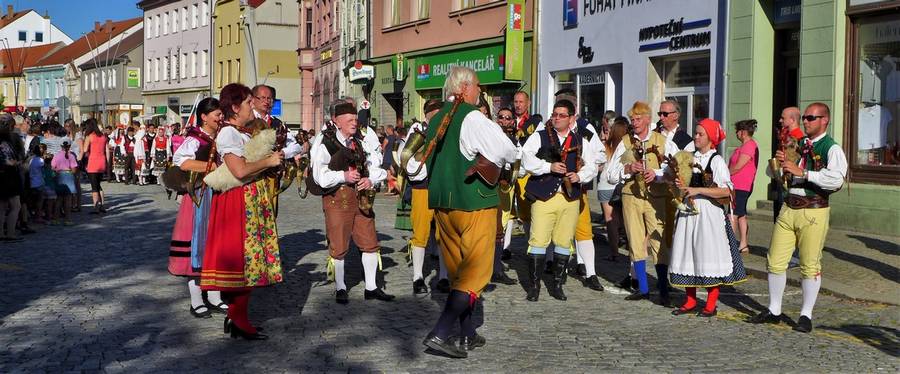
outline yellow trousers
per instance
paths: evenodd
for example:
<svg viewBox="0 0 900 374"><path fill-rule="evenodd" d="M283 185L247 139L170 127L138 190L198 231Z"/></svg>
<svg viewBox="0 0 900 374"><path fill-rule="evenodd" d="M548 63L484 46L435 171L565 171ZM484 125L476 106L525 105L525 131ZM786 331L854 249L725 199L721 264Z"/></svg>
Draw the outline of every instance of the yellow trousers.
<svg viewBox="0 0 900 374"><path fill-rule="evenodd" d="M593 238L593 229L591 219L591 213L588 198L587 191L581 195L579 215L574 237L575 241L592 240Z"/></svg>
<svg viewBox="0 0 900 374"><path fill-rule="evenodd" d="M829 226L830 208L793 209L784 204L775 224L767 257L767 269L769 273L782 274L786 272L790 258L795 248L799 249L800 269L802 277L808 279L821 275L821 257Z"/></svg>
<svg viewBox="0 0 900 374"><path fill-rule="evenodd" d="M431 225L434 214L433 210L428 207L428 189L412 189L411 204L412 209L410 215L413 233L411 239L411 245L415 247L426 248L431 232Z"/></svg>
<svg viewBox="0 0 900 374"><path fill-rule="evenodd" d="M513 202L515 198L515 189L511 186L509 190L505 192L498 188L499 199L500 201L498 208L500 209L501 213L501 218L500 225L501 223L501 228L505 228L508 222L514 218L514 214L512 210L513 206Z"/></svg>
<svg viewBox="0 0 900 374"><path fill-rule="evenodd" d="M655 264L668 264L669 250L663 238L666 210L666 198L660 197L641 198L630 194L622 194L624 224L628 238L628 243L631 260L636 261L646 260L648 257L652 258Z"/></svg>
<svg viewBox="0 0 900 374"><path fill-rule="evenodd" d="M492 277L498 212L496 208L489 208L469 212L458 210L438 209L434 211L438 241L451 284L451 288L462 292L480 294Z"/></svg>
<svg viewBox="0 0 900 374"><path fill-rule="evenodd" d="M515 195L516 203L516 215L521 221L526 223L531 221L531 210L532 202L525 198L525 186L530 175L526 175L525 177L517 179L517 190Z"/></svg>
<svg viewBox="0 0 900 374"><path fill-rule="evenodd" d="M580 200L569 201L565 198L563 193L558 192L546 201L534 201L531 207L531 229L529 241L529 253L532 253L532 249L546 249L552 240L556 252L567 251L571 255L573 247L573 240L578 222L580 204Z"/></svg>

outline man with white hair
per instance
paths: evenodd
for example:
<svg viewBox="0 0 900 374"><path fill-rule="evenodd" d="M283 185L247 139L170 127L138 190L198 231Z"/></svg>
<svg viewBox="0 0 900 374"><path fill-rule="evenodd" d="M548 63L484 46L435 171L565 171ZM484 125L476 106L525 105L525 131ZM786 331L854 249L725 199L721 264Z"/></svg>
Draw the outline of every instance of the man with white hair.
<svg viewBox="0 0 900 374"><path fill-rule="evenodd" d="M455 358L467 358L467 351L485 345L485 339L476 333L473 312L478 297L490 280L493 272L494 243L496 239L499 197L496 191L496 179L502 166L515 161L516 149L500 128L475 107L481 94L478 77L472 69L454 65L447 76L443 92L448 101L433 118L428 129L424 159L429 171L428 195L430 208L434 210L438 240L451 282L451 290L442 313L434 327L422 343L429 348ZM460 330L458 346L450 342L450 335L458 322Z"/></svg>

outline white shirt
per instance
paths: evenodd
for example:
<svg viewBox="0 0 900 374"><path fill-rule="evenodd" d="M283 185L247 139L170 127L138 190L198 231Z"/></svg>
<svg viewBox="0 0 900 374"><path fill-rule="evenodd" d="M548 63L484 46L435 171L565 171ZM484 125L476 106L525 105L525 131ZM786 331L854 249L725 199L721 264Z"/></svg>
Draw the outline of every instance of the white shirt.
<svg viewBox="0 0 900 374"><path fill-rule="evenodd" d="M859 109L858 121L857 140L858 150L865 150L881 148L887 144L888 132L888 126L892 120L891 113L880 105L875 105Z"/></svg>
<svg viewBox="0 0 900 374"><path fill-rule="evenodd" d="M605 147L601 142L601 150L598 156L598 168L603 168L599 172L599 176L597 180L597 190L602 191L610 190L614 190L618 184L613 184L609 183L609 172L611 168L609 164L609 158L606 151Z"/></svg>
<svg viewBox="0 0 900 374"><path fill-rule="evenodd" d="M196 153L200 146L200 141L194 137L190 136L186 136L183 142L175 152L173 156L173 164L180 167L186 160L196 160ZM209 135L204 131L200 128L203 133Z"/></svg>
<svg viewBox="0 0 900 374"><path fill-rule="evenodd" d="M294 157L302 151L302 146L296 142L296 139L292 136L290 131L288 131L288 135L286 139L285 146L282 150L284 159L289 159ZM263 116L255 110L252 110L255 118L264 120L271 125L271 119L275 117L268 114ZM285 126L282 122L282 126Z"/></svg>
<svg viewBox="0 0 900 374"><path fill-rule="evenodd" d="M216 141L217 154L223 159L226 154L233 154L240 157L244 157L244 145L250 140L250 136L237 130L232 126L224 126L219 130Z"/></svg>
<svg viewBox="0 0 900 374"><path fill-rule="evenodd" d="M623 141L618 145L606 167L610 169L608 175L608 183L615 185L619 183L623 183L631 177L631 174L625 173L624 165L621 161L624 153L626 151L625 142ZM664 154L666 156L672 156L679 151L677 145L671 140L666 139ZM654 169L657 178L655 182L660 182L665 166L661 169ZM648 131L647 136L642 139L642 143L648 141L652 135L653 131Z"/></svg>
<svg viewBox="0 0 900 374"><path fill-rule="evenodd" d="M459 148L460 152L467 160L472 161L479 154L501 168L506 164L515 162L517 153L515 147L506 135L500 126L489 119L480 111L474 110L467 114L464 118L461 126Z"/></svg>
<svg viewBox="0 0 900 374"><path fill-rule="evenodd" d="M316 183L323 188L330 188L342 183L346 183L344 176L344 171L335 171L328 168L331 158L327 148L322 142L322 137L317 136L312 147L311 156L312 175ZM362 140L363 151L367 154L367 164L370 182L374 185L383 181L387 178L387 171L381 168L382 155L367 142ZM335 134L338 141L342 144L346 144L347 140L340 131L336 131Z"/></svg>
<svg viewBox="0 0 900 374"><path fill-rule="evenodd" d="M671 131L667 130L664 126L660 133L666 137L667 141L670 141L674 143L674 137L678 130L677 127L675 130ZM682 151L694 152L696 150L693 142L689 142Z"/></svg>
<svg viewBox="0 0 900 374"><path fill-rule="evenodd" d="M834 144L829 148L827 156L829 162L825 167L818 171L807 170L807 180L826 190L834 191L838 189L843 185L844 179L847 173L848 165L846 157L842 149L838 144ZM804 190L801 188L790 188L788 193L799 195L804 195ZM803 183L804 180L802 176L794 176L793 180L793 184ZM812 144L818 141L826 135L824 133L811 140ZM805 159L801 159L800 167L805 169Z"/></svg>
<svg viewBox="0 0 900 374"><path fill-rule="evenodd" d="M540 133L536 131L526 141L522 148L522 167L530 173L534 175L542 175L551 173L551 163L536 157L541 145ZM597 161L600 150L600 143L598 138L595 134L589 141L582 141L582 147L579 153L582 159L584 164L577 174L582 183L588 183L597 176ZM566 136L556 135L560 145L564 144ZM577 131L577 126L573 125L568 132Z"/></svg>

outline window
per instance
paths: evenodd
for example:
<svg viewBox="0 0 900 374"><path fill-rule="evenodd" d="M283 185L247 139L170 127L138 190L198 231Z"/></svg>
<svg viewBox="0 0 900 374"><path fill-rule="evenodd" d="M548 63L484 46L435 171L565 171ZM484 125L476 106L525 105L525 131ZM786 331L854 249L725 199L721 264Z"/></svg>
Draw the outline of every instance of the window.
<svg viewBox="0 0 900 374"><path fill-rule="evenodd" d="M179 56L176 51L176 53L171 56L170 63L170 78L173 80L177 80L179 75Z"/></svg>
<svg viewBox="0 0 900 374"><path fill-rule="evenodd" d="M188 55L187 53L183 53L181 57L180 64L180 75L181 79L186 79L187 77L187 65Z"/></svg>
<svg viewBox="0 0 900 374"><path fill-rule="evenodd" d="M146 17L145 22L144 30L146 34L146 39L151 39L152 35L152 18L150 17Z"/></svg>
<svg viewBox="0 0 900 374"><path fill-rule="evenodd" d="M160 80L160 60L161 59L158 58L154 59L154 65L153 69L154 75L154 81L159 82Z"/></svg>
<svg viewBox="0 0 900 374"><path fill-rule="evenodd" d="M220 89L223 85L223 79L224 75L223 62L219 60L218 65L218 86Z"/></svg>
<svg viewBox="0 0 900 374"><path fill-rule="evenodd" d="M231 83L235 81L232 78L232 62L233 61L230 60L226 61L225 69L224 73L227 81L227 83Z"/></svg>
<svg viewBox="0 0 900 374"><path fill-rule="evenodd" d="M239 23L235 25L236 29L235 36L236 44L240 44L241 42L242 27L240 23Z"/></svg>
<svg viewBox="0 0 900 374"><path fill-rule="evenodd" d="M386 8L384 13L385 17L384 21L385 27L389 27L401 24L401 19L400 15L401 9L401 0L388 0L384 2Z"/></svg>
<svg viewBox="0 0 900 374"><path fill-rule="evenodd" d="M217 37L218 43L217 43L219 47L222 47L223 45L223 28L224 27L220 26L217 31Z"/></svg>
<svg viewBox="0 0 900 374"><path fill-rule="evenodd" d="M18 34L18 40L23 42L27 41L27 31L19 31Z"/></svg>
<svg viewBox="0 0 900 374"><path fill-rule="evenodd" d="M159 14L158 16L157 14L154 18L154 37L159 37L160 33L160 26L161 28L160 21L161 23Z"/></svg>
<svg viewBox="0 0 900 374"><path fill-rule="evenodd" d="M164 56L162 59L162 63L161 74L163 80L168 80L169 74L169 60L168 56Z"/></svg>
<svg viewBox="0 0 900 374"><path fill-rule="evenodd" d="M182 31L186 31L188 28L188 8L184 6L181 10L181 17Z"/></svg>
<svg viewBox="0 0 900 374"><path fill-rule="evenodd" d="M43 32L35 32L34 41L35 42L43 42Z"/></svg>
<svg viewBox="0 0 900 374"><path fill-rule="evenodd" d="M100 84L103 89L106 89L107 87L107 73L105 70L101 70L100 73Z"/></svg>
<svg viewBox="0 0 900 374"><path fill-rule="evenodd" d="M209 21L210 16L209 9L209 5L208 0L207 1L203 1L201 4L201 25L203 26L207 26Z"/></svg>
<svg viewBox="0 0 900 374"><path fill-rule="evenodd" d="M96 91L97 89L97 74L96 72L92 72L91 75L91 89L92 91Z"/></svg>
<svg viewBox="0 0 900 374"><path fill-rule="evenodd" d="M201 54L201 61L200 65L201 69L201 76L205 77L208 75L208 71L207 71L209 63L208 62L208 50L203 50Z"/></svg>
<svg viewBox="0 0 900 374"><path fill-rule="evenodd" d="M856 91L847 95L852 101L847 116L849 130L843 143L850 165L849 176L851 182L867 182L885 184L900 184L900 14L884 9L880 11L874 11L852 19L852 25L848 27L848 41L852 44L848 49L847 75L852 79L851 90ZM841 119L831 117L832 124Z"/></svg>
<svg viewBox="0 0 900 374"><path fill-rule="evenodd" d="M86 91L89 90L89 77L88 79L89 74L85 73L84 72L83 77L82 90Z"/></svg>
<svg viewBox="0 0 900 374"><path fill-rule="evenodd" d="M459 0L460 5L460 9L464 9L474 7L475 5L475 0Z"/></svg>
<svg viewBox="0 0 900 374"><path fill-rule="evenodd" d="M152 59L147 59L144 71L149 73L143 74L145 75L145 82L150 83L152 80L150 75L149 72L152 72Z"/></svg>
<svg viewBox="0 0 900 374"><path fill-rule="evenodd" d="M110 69L108 73L109 79L109 86L112 88L116 88L116 74L115 69Z"/></svg>
<svg viewBox="0 0 900 374"><path fill-rule="evenodd" d="M430 10L430 0L417 0L418 9L417 15L417 19L425 19L429 18Z"/></svg>
<svg viewBox="0 0 900 374"><path fill-rule="evenodd" d="M198 63L197 58L197 52L195 51L191 53L191 75L189 75L193 78L197 78L197 64Z"/></svg>
<svg viewBox="0 0 900 374"><path fill-rule="evenodd" d="M193 28L197 28L198 26L198 9L197 4L193 4L191 10L191 19L192 17L191 23L191 27Z"/></svg>
<svg viewBox="0 0 900 374"><path fill-rule="evenodd" d="M312 48L312 39L313 35L312 28L312 11L311 7L306 9L305 32L305 48Z"/></svg>
<svg viewBox="0 0 900 374"><path fill-rule="evenodd" d="M163 23L162 32L163 36L168 34L169 23L168 18L169 20L169 13L165 12L162 17Z"/></svg>
<svg viewBox="0 0 900 374"><path fill-rule="evenodd" d="M236 73L236 82L241 82L241 61L240 59L236 59L235 69Z"/></svg>
<svg viewBox="0 0 900 374"><path fill-rule="evenodd" d="M178 11L177 9L172 12L171 20L172 30L173 34L177 33L179 29L178 24L179 15L178 17Z"/></svg>
<svg viewBox="0 0 900 374"><path fill-rule="evenodd" d="M226 45L230 45L232 41L232 25L228 24L230 25L227 25L227 38Z"/></svg>

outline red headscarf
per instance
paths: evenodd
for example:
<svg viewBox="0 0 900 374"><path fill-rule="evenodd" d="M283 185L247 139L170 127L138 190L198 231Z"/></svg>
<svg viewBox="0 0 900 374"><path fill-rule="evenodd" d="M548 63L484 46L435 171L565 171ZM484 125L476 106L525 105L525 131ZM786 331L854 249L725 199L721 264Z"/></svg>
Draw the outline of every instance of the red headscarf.
<svg viewBox="0 0 900 374"><path fill-rule="evenodd" d="M719 121L707 118L702 120L698 124L705 129L711 143L711 147L714 148L724 140L726 136L724 131Z"/></svg>

